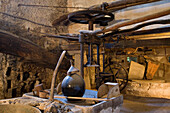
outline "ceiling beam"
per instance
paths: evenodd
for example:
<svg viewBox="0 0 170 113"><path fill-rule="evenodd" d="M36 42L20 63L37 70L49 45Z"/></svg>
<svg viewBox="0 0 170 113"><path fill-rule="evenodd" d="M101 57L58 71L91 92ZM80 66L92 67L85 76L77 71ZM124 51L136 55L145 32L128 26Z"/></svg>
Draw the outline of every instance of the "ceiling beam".
<svg viewBox="0 0 170 113"><path fill-rule="evenodd" d="M142 40L126 40L120 41L117 43L109 43L105 44L105 46L107 49L116 48L130 48L145 47L165 47L170 46L170 38L167 38L163 39L156 39Z"/></svg>

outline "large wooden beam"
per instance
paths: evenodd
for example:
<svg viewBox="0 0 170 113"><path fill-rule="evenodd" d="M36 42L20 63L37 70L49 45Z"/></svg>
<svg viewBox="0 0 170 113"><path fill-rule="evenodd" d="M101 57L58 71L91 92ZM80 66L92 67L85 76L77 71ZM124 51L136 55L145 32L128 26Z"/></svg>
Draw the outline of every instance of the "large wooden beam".
<svg viewBox="0 0 170 113"><path fill-rule="evenodd" d="M146 30L142 30L130 32L126 33L126 35L130 36L141 35L154 34L159 33L163 33L170 32L170 27L167 27L163 28L158 28Z"/></svg>
<svg viewBox="0 0 170 113"><path fill-rule="evenodd" d="M146 47L144 46L153 47L159 46L157 47L164 46L168 46L170 47L170 27L166 27L168 28L160 28L149 30L144 30L132 32L130 32L126 34L125 35L127 40L122 40L119 41L119 43L109 43L106 39L106 48L125 48L123 47L127 48ZM80 50L80 44L78 43L73 43L69 45L62 45L61 48L65 50L73 51L76 50ZM87 44L86 46L85 44L85 48L88 48ZM110 35L111 36L110 34L108 37L108 39ZM151 40L152 38L154 40ZM116 34L119 35L121 34ZM130 40L127 39L132 39ZM169 41L169 42L165 42L168 41ZM167 38L169 39L166 39ZM151 41L151 44L150 42Z"/></svg>
<svg viewBox="0 0 170 113"><path fill-rule="evenodd" d="M105 45L106 49L110 49L113 48L117 49L122 48L130 48L145 47L170 47L170 35L169 38L159 39L155 39L139 40L128 40L124 41L124 40L118 42L120 43L106 43ZM73 45L69 45L62 48L66 48L64 49L72 51L76 50L80 50L80 44L71 44ZM72 48L69 47L71 46Z"/></svg>
<svg viewBox="0 0 170 113"><path fill-rule="evenodd" d="M39 66L42 66L48 68L54 69L57 62L60 56L61 52L62 51L57 51L57 54L56 54L49 52L45 49L44 49L28 40L15 35L5 31L1 30L0 31L0 52L16 56L21 57L25 63L26 62L33 63ZM66 60L62 61L66 63L61 66L62 69L68 69L69 66L66 64L70 64L68 62L68 60L64 59Z"/></svg>
<svg viewBox="0 0 170 113"><path fill-rule="evenodd" d="M109 45L109 43L104 46L109 49L114 48L130 48L145 47L170 47L170 38L165 38L167 39L156 39L142 40L132 40L120 41L120 42L116 44L114 43L115 44L111 43Z"/></svg>
<svg viewBox="0 0 170 113"><path fill-rule="evenodd" d="M154 24L170 24L170 19L166 20L160 20L152 21L141 24L138 25L132 28L128 29L114 31L110 33L109 33L99 36L101 38L105 38L109 37L108 38L111 36L112 37L120 35L130 36L131 35L143 35L148 34L161 33L170 32L170 27L160 28L151 29L143 30L139 30L138 29L139 29L146 26ZM137 32L136 30L137 30L138 30Z"/></svg>
<svg viewBox="0 0 170 113"><path fill-rule="evenodd" d="M170 32L165 32L167 33L159 33L151 34L141 35L129 36L125 39L129 39L142 40L155 39L157 39L170 38Z"/></svg>

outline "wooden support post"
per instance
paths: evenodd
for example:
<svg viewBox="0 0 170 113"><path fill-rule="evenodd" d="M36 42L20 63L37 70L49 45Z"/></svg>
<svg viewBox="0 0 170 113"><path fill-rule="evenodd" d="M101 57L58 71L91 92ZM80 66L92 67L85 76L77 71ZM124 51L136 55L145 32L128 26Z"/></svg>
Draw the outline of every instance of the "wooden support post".
<svg viewBox="0 0 170 113"><path fill-rule="evenodd" d="M84 38L83 34L80 33L79 41L80 43L80 52L81 60L80 73L83 78L84 78L84 41L83 43Z"/></svg>

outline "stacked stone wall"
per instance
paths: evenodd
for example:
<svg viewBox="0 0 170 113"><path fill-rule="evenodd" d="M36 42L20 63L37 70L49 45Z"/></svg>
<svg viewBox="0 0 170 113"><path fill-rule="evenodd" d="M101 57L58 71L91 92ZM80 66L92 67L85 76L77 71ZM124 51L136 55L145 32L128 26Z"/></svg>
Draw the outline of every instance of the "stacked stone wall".
<svg viewBox="0 0 170 113"><path fill-rule="evenodd" d="M0 0L0 29L3 30L7 31L24 38L28 39L42 47L51 51L55 53L55 52L60 50L60 49L59 45L67 43L62 40L51 38L46 37L42 36L42 33L56 34L63 33L67 33L67 26L59 26L55 28L51 25L52 21L64 14L68 12L66 8L43 7L44 6L63 6L63 7L67 6L67 0ZM24 93L32 91L32 90L36 84L42 83L44 84L44 88L50 88L53 71L52 69L46 69L42 67L37 67L37 65L32 64L22 63L24 62L21 58L14 56L1 53L0 54L0 98L8 98L20 96ZM30 5L38 5L36 6L28 6Z"/></svg>

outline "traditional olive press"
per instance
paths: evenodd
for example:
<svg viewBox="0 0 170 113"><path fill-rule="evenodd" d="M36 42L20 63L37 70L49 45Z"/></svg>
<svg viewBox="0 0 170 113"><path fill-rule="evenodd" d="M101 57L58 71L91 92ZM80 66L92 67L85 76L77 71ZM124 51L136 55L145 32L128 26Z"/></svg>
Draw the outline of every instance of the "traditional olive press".
<svg viewBox="0 0 170 113"><path fill-rule="evenodd" d="M67 76L63 79L61 87L62 89L62 91L65 97L66 96L81 97L82 97L85 91L85 83L83 78L81 78L83 77L79 75L75 72L79 72L79 70L74 67L73 66L72 62L71 61L71 66L68 71L67 74Z"/></svg>

